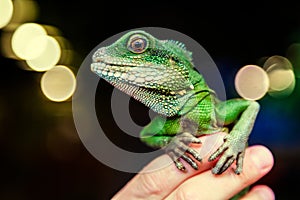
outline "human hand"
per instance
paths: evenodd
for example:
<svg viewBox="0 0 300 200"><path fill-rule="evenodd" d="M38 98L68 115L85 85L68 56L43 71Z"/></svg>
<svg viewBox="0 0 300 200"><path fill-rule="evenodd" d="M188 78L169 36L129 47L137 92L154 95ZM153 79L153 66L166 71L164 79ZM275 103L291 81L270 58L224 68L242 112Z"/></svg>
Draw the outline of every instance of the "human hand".
<svg viewBox="0 0 300 200"><path fill-rule="evenodd" d="M163 155L155 159L149 164L111 199L229 199L244 188L252 184L268 173L271 169L273 167L274 161L272 154L266 147L259 145L247 147L245 155L243 171L239 176L234 173L234 166L232 166L221 175L212 175L211 168L215 165L216 161L212 162L207 162L209 154L203 158L203 162L199 163L199 169L197 170L192 169L189 165L186 165L188 171L184 173L178 170L173 164L169 165L164 168L151 172L146 172L154 168L159 163L170 158L166 155ZM249 199L267 199L269 200L276 199L273 192L267 185L255 185L243 198L244 200ZM208 135L201 137L202 145L198 145L192 147L199 151L203 145L204 146L210 137L216 137L212 135ZM223 142L224 133L217 133L221 137L217 137L216 145L211 150L211 152L215 151Z"/></svg>

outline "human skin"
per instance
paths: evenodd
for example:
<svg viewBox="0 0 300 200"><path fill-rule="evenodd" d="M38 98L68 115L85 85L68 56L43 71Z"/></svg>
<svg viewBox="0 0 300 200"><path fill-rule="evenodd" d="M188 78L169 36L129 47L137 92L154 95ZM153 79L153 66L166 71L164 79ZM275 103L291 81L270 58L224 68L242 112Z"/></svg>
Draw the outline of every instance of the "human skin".
<svg viewBox="0 0 300 200"><path fill-rule="evenodd" d="M167 155L163 155L157 158L150 163L138 174L123 187L112 199L197 199L228 199L236 194L244 188L253 184L269 172L272 168L274 164L274 159L272 153L266 147L259 145L247 147L244 162L244 170L240 175L234 174L234 165L230 167L227 171L220 175L216 175L212 174L211 169L215 164L216 161L208 162L208 157L204 157L203 162L199 164L199 169L195 170L189 166L186 173L179 171L175 166L171 164L161 169L153 170L160 163L170 159ZM265 185L254 185L250 190L242 199L265 199L272 200L276 198L271 188ZM209 137L217 137L214 135L209 135L201 137L202 145L195 145L192 147L199 151L204 144L208 141L211 141ZM222 144L225 133L219 133L215 144L211 151L215 150Z"/></svg>

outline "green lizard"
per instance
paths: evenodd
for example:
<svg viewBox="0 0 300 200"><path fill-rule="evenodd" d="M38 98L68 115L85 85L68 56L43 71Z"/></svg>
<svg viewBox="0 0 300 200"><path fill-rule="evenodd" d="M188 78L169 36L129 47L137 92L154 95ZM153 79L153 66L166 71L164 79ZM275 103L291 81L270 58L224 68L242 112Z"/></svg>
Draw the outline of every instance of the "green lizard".
<svg viewBox="0 0 300 200"><path fill-rule="evenodd" d="M225 101L220 101L216 96L213 90L209 88L201 74L195 70L192 60L192 53L188 51L182 43L171 40L159 40L148 33L143 31L131 31L126 34L109 46L98 49L93 55L93 62L91 65L91 70L117 88L141 102L159 114L141 132L141 140L150 146L156 148L164 148L179 170L185 171L186 169L182 161L184 160L195 169L198 169L198 161L202 160L198 152L189 146L192 143L201 143L199 136L205 134L210 134L222 131L228 132L222 145L213 153L209 156L209 161L212 161L219 157L219 159L212 170L212 174L221 174L236 161L235 173L239 174L242 172L244 156L248 138L259 110L259 105L257 102L243 99L233 99Z"/></svg>

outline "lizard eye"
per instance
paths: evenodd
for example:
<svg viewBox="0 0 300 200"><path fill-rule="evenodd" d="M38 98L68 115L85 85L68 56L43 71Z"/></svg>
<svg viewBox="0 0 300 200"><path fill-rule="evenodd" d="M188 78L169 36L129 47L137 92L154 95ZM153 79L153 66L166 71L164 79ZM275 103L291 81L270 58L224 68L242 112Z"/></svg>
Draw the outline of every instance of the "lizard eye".
<svg viewBox="0 0 300 200"><path fill-rule="evenodd" d="M148 43L147 45L147 40L144 38L140 36L135 36L137 37L131 37L128 43L128 48L131 52L136 53L142 53L147 49Z"/></svg>

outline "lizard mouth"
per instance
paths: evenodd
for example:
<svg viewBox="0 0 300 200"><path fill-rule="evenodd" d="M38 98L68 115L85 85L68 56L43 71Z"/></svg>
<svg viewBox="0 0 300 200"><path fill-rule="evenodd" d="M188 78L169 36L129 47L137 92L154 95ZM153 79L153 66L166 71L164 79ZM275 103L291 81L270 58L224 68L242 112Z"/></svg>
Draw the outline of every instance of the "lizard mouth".
<svg viewBox="0 0 300 200"><path fill-rule="evenodd" d="M100 77L104 79L115 87L125 92L128 91L135 91L139 88L144 90L149 89L145 84L147 81L145 80L151 81L149 77L144 76L140 77L137 73L133 72L132 73L132 68L131 66L123 65L116 65L108 64L104 62L97 62L91 64L91 71L100 76Z"/></svg>
<svg viewBox="0 0 300 200"><path fill-rule="evenodd" d="M97 62L91 64L91 71L95 73L104 79L115 87L128 94L132 96L136 92L144 92L146 91L150 93L155 94L155 93L167 96L176 96L176 93L168 89L160 90L155 86L156 81L160 80L162 77L157 76L151 75L144 73L145 74L140 74L133 72L133 73L129 71L132 70L132 66L122 65L111 65L104 62Z"/></svg>
<svg viewBox="0 0 300 200"><path fill-rule="evenodd" d="M164 73L164 71L159 67L154 67L148 68L136 66L131 66L126 64L118 65L105 62L99 60L91 64L91 71L98 75L104 79L115 87L121 90L126 93L127 89L131 92L139 90L147 91L153 94L156 93L161 94L167 96L174 96L178 95L183 96L188 90L192 90L194 89L192 85L186 89L175 89L168 86L163 88L160 84L168 81L169 77L168 73ZM142 68L142 71L138 70Z"/></svg>
<svg viewBox="0 0 300 200"><path fill-rule="evenodd" d="M127 73L130 69L131 68L130 66L122 65L116 65L108 64L104 62L95 62L91 64L91 71L99 75L99 76L104 78L108 76L113 76L117 78L121 76L123 74L124 77L126 75L123 73Z"/></svg>
<svg viewBox="0 0 300 200"><path fill-rule="evenodd" d="M115 63L110 62L106 62L102 61L95 62L91 64L91 71L95 73L109 82L116 81L133 85L141 87L142 86L146 88L157 88L156 86L159 82L163 82L168 79L168 75L164 72L164 68L160 66L154 66L150 67L137 65L133 63L122 63L113 62Z"/></svg>

